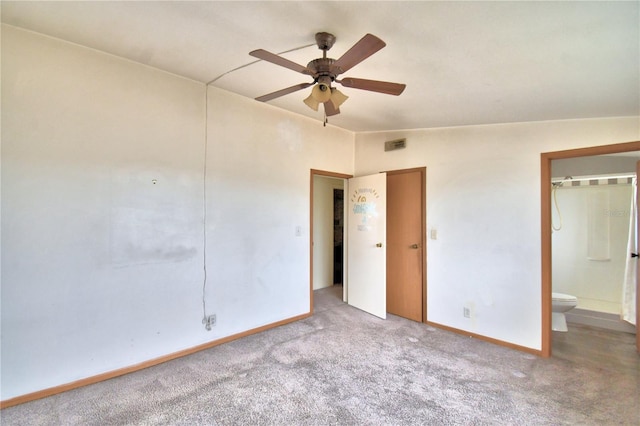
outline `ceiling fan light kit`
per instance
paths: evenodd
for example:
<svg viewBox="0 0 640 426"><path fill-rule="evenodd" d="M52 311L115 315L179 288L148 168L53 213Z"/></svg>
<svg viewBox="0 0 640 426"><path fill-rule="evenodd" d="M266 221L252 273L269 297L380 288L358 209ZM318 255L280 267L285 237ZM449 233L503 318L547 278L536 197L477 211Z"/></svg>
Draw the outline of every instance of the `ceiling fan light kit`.
<svg viewBox="0 0 640 426"><path fill-rule="evenodd" d="M315 111L318 111L319 103L319 101L314 98L313 93L312 93L305 99L303 101L308 107Z"/></svg>
<svg viewBox="0 0 640 426"><path fill-rule="evenodd" d="M338 109L348 98L349 97L345 95L336 88L331 88L331 97L330 99L336 109Z"/></svg>
<svg viewBox="0 0 640 426"><path fill-rule="evenodd" d="M331 97L331 92L330 81L323 81L325 82L320 82L313 87L311 94L317 101L323 103L328 101ZM322 77L322 79L329 79L326 77Z"/></svg>
<svg viewBox="0 0 640 426"><path fill-rule="evenodd" d="M338 75L347 71L387 45L382 40L371 34L367 34L338 59L327 58L327 51L332 47L336 40L334 35L324 32L318 32L315 37L319 49L323 51L323 57L312 60L305 67L282 57L262 49L252 51L249 55L312 77L314 82L299 84L256 98L256 100L265 102L308 87L313 86L311 93L303 102L310 108L317 112L320 103L324 104L325 116L332 116L340 113L339 107L349 98L331 85L335 82L347 87L398 96L405 90L405 84L345 77L341 80L336 79Z"/></svg>

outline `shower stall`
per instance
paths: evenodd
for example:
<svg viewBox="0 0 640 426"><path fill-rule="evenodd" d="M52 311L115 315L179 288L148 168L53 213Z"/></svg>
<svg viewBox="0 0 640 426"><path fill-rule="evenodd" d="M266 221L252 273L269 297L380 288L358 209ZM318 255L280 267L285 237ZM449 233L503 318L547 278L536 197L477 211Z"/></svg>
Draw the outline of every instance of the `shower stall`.
<svg viewBox="0 0 640 426"><path fill-rule="evenodd" d="M566 314L567 321L604 328L635 333L635 303L637 248L635 199L637 180L635 174L618 174L593 176L566 176L552 179L552 287L554 292L569 294L578 297L578 306Z"/></svg>

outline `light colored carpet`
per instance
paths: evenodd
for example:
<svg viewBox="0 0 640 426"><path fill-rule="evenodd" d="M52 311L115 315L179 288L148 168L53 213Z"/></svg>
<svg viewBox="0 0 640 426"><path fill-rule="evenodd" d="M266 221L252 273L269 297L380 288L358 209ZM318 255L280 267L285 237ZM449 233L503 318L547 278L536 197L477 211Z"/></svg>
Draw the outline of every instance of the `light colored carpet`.
<svg viewBox="0 0 640 426"><path fill-rule="evenodd" d="M561 358L545 359L465 337L393 316L383 321L342 303L335 294L341 287L334 287L315 292L315 313L312 317L135 373L40 400L5 409L0 413L2 425L380 425L638 425L640 417L640 357L636 357L635 367L624 374L606 366L585 365ZM623 350L634 350L632 338Z"/></svg>

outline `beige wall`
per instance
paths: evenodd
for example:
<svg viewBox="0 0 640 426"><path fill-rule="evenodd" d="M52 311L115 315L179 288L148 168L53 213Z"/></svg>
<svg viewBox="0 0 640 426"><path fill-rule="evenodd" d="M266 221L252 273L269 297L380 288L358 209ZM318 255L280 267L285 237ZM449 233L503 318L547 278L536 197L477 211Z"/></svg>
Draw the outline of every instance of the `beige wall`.
<svg viewBox="0 0 640 426"><path fill-rule="evenodd" d="M427 316L430 321L537 350L541 349L540 153L568 149L640 140L640 117L616 118L508 124L391 132L360 133L356 137L356 175L366 175L380 171L427 166L427 236L432 229L437 230L437 240L427 239ZM384 153L384 141L407 138L407 149ZM466 307L472 310L471 318L465 318L462 311Z"/></svg>
<svg viewBox="0 0 640 426"><path fill-rule="evenodd" d="M353 168L353 134L211 87L206 108L205 85L115 57L8 26L2 26L2 374L2 400L122 368L309 311L309 170L315 168L350 174ZM217 314L217 325L209 332L202 326L204 265L208 273L204 297L208 314Z"/></svg>

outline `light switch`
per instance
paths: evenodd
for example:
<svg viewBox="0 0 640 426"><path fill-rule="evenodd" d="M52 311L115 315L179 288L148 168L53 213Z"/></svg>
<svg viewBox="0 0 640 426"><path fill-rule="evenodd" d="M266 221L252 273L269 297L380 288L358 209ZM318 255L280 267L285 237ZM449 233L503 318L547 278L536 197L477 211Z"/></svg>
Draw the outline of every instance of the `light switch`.
<svg viewBox="0 0 640 426"><path fill-rule="evenodd" d="M296 226L295 231L295 236L300 237L302 234L301 226Z"/></svg>
<svg viewBox="0 0 640 426"><path fill-rule="evenodd" d="M436 240L437 238L437 229L433 228L432 228L430 232L430 237L432 240Z"/></svg>

